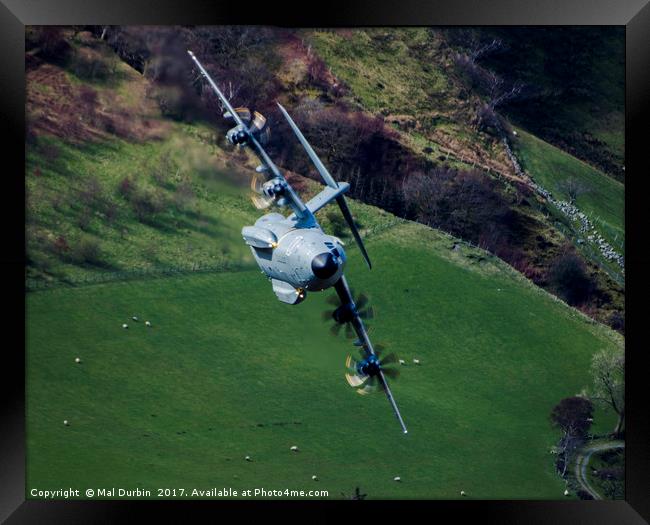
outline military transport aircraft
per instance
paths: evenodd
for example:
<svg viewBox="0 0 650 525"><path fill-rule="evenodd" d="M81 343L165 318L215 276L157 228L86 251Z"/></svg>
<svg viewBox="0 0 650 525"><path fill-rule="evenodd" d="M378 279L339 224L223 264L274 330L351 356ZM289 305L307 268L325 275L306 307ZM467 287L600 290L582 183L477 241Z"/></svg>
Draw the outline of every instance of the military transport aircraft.
<svg viewBox="0 0 650 525"><path fill-rule="evenodd" d="M225 111L224 117L236 124L226 133L227 141L239 147L250 147L261 162L251 183L254 204L261 209L274 205L280 208L289 207L293 212L286 217L278 212L268 213L259 218L254 225L242 228L243 239L250 247L254 257L263 273L270 279L274 293L280 301L293 305L301 303L309 293L334 288L336 295L331 297L336 308L329 312L324 312L324 319L335 321L331 331L337 335L343 326L350 337L356 332L355 346L360 347L361 356L358 360L349 355L346 361L347 372L344 377L362 395L381 388L385 393L405 434L407 430L385 376L397 377L399 370L385 366L398 361L393 353L381 358L382 350L379 345L373 347L363 320L373 316L372 308L365 308L368 299L362 294L355 300L343 272L347 257L341 240L324 232L315 217L315 213L333 201L337 203L369 268L371 263L344 197L350 186L345 182L336 182L285 109L278 103L280 110L326 184L326 188L307 202L303 202L262 147L269 141L270 129L266 118L256 111L252 112L246 108L234 108L193 53L188 50L189 55L218 97Z"/></svg>

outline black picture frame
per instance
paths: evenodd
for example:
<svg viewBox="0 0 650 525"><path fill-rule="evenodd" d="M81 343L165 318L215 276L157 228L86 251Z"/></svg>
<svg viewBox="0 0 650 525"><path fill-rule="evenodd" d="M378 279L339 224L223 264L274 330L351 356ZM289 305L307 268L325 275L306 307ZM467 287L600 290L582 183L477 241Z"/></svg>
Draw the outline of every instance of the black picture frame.
<svg viewBox="0 0 650 525"><path fill-rule="evenodd" d="M290 517L316 521L333 521L340 514L359 519L403 517L405 512L425 513L426 519L446 521L468 519L501 523L643 523L650 519L650 439L648 393L645 384L643 303L649 289L643 273L649 258L644 250L647 183L645 157L650 87L650 6L647 0L550 0L544 3L528 0L448 0L424 3L413 0L364 2L347 0L307 6L271 3L259 6L229 1L187 0L183 2L135 0L118 3L105 0L0 0L0 122L4 130L2 143L4 174L2 191L3 247L1 259L5 308L5 327L14 338L6 338L3 354L3 388L0 475L0 519L13 523L90 523L152 519L152 513L168 521L188 520L200 515L216 519L243 519L250 511L267 520L271 513L291 511ZM346 502L244 502L222 501L183 503L176 501L146 502L132 501L64 502L25 501L25 491L24 271L25 259L24 210L24 113L25 103L24 26L43 24L255 24L308 27L394 25L621 25L626 27L626 282L626 409L626 501L427 501L350 503Z"/></svg>

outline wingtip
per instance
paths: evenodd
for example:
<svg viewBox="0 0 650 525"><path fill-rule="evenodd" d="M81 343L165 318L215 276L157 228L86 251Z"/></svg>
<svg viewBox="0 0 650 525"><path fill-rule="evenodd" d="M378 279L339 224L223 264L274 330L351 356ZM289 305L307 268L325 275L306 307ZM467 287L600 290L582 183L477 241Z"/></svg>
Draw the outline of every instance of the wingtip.
<svg viewBox="0 0 650 525"><path fill-rule="evenodd" d="M404 434L408 434L408 430L405 429L403 432Z"/></svg>
<svg viewBox="0 0 650 525"><path fill-rule="evenodd" d="M192 51L188 49L187 52L191 57L194 57L194 55Z"/></svg>

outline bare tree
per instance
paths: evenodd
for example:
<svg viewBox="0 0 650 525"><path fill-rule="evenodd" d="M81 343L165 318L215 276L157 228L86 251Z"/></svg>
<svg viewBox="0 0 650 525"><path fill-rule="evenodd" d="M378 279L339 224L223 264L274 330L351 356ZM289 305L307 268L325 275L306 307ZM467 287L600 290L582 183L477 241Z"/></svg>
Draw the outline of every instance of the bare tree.
<svg viewBox="0 0 650 525"><path fill-rule="evenodd" d="M465 46L466 52L458 52L454 57L454 63L469 79L473 87L484 93L486 101L479 109L477 115L478 127L484 129L493 128L502 135L503 131L501 121L496 112L498 107L511 100L515 99L521 95L525 85L519 81L512 83L507 82L493 71L482 66L478 63L480 59L493 52L501 49L505 46L499 38L486 42L482 42L473 35Z"/></svg>
<svg viewBox="0 0 650 525"><path fill-rule="evenodd" d="M476 61L483 57L488 55L493 52L504 48L504 44L502 40L497 38L495 38L490 41L486 42L481 42L477 40L473 42L469 50L469 54L472 59Z"/></svg>
<svg viewBox="0 0 650 525"><path fill-rule="evenodd" d="M578 179L574 177L570 177L559 184L560 191L562 191L568 194L571 204L574 204L578 197L582 195L591 191L590 187Z"/></svg>
<svg viewBox="0 0 650 525"><path fill-rule="evenodd" d="M618 417L617 423L614 430L614 435L619 435L623 429L625 411L625 402L624 393L625 389L624 374L625 359L624 352L619 349L614 350L608 349L604 349L594 355L591 366L591 372L593 376L594 384L591 397L595 401L612 408Z"/></svg>

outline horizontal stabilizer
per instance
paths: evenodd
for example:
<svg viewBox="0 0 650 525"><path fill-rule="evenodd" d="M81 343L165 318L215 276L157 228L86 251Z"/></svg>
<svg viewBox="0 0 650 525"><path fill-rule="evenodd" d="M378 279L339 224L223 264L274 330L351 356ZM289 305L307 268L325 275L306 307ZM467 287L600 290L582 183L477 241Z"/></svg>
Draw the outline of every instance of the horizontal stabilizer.
<svg viewBox="0 0 650 525"><path fill-rule="evenodd" d="M313 213L315 213L324 207L332 201L335 200L349 190L349 183L343 182L336 188L327 187L305 204L308 209Z"/></svg>

